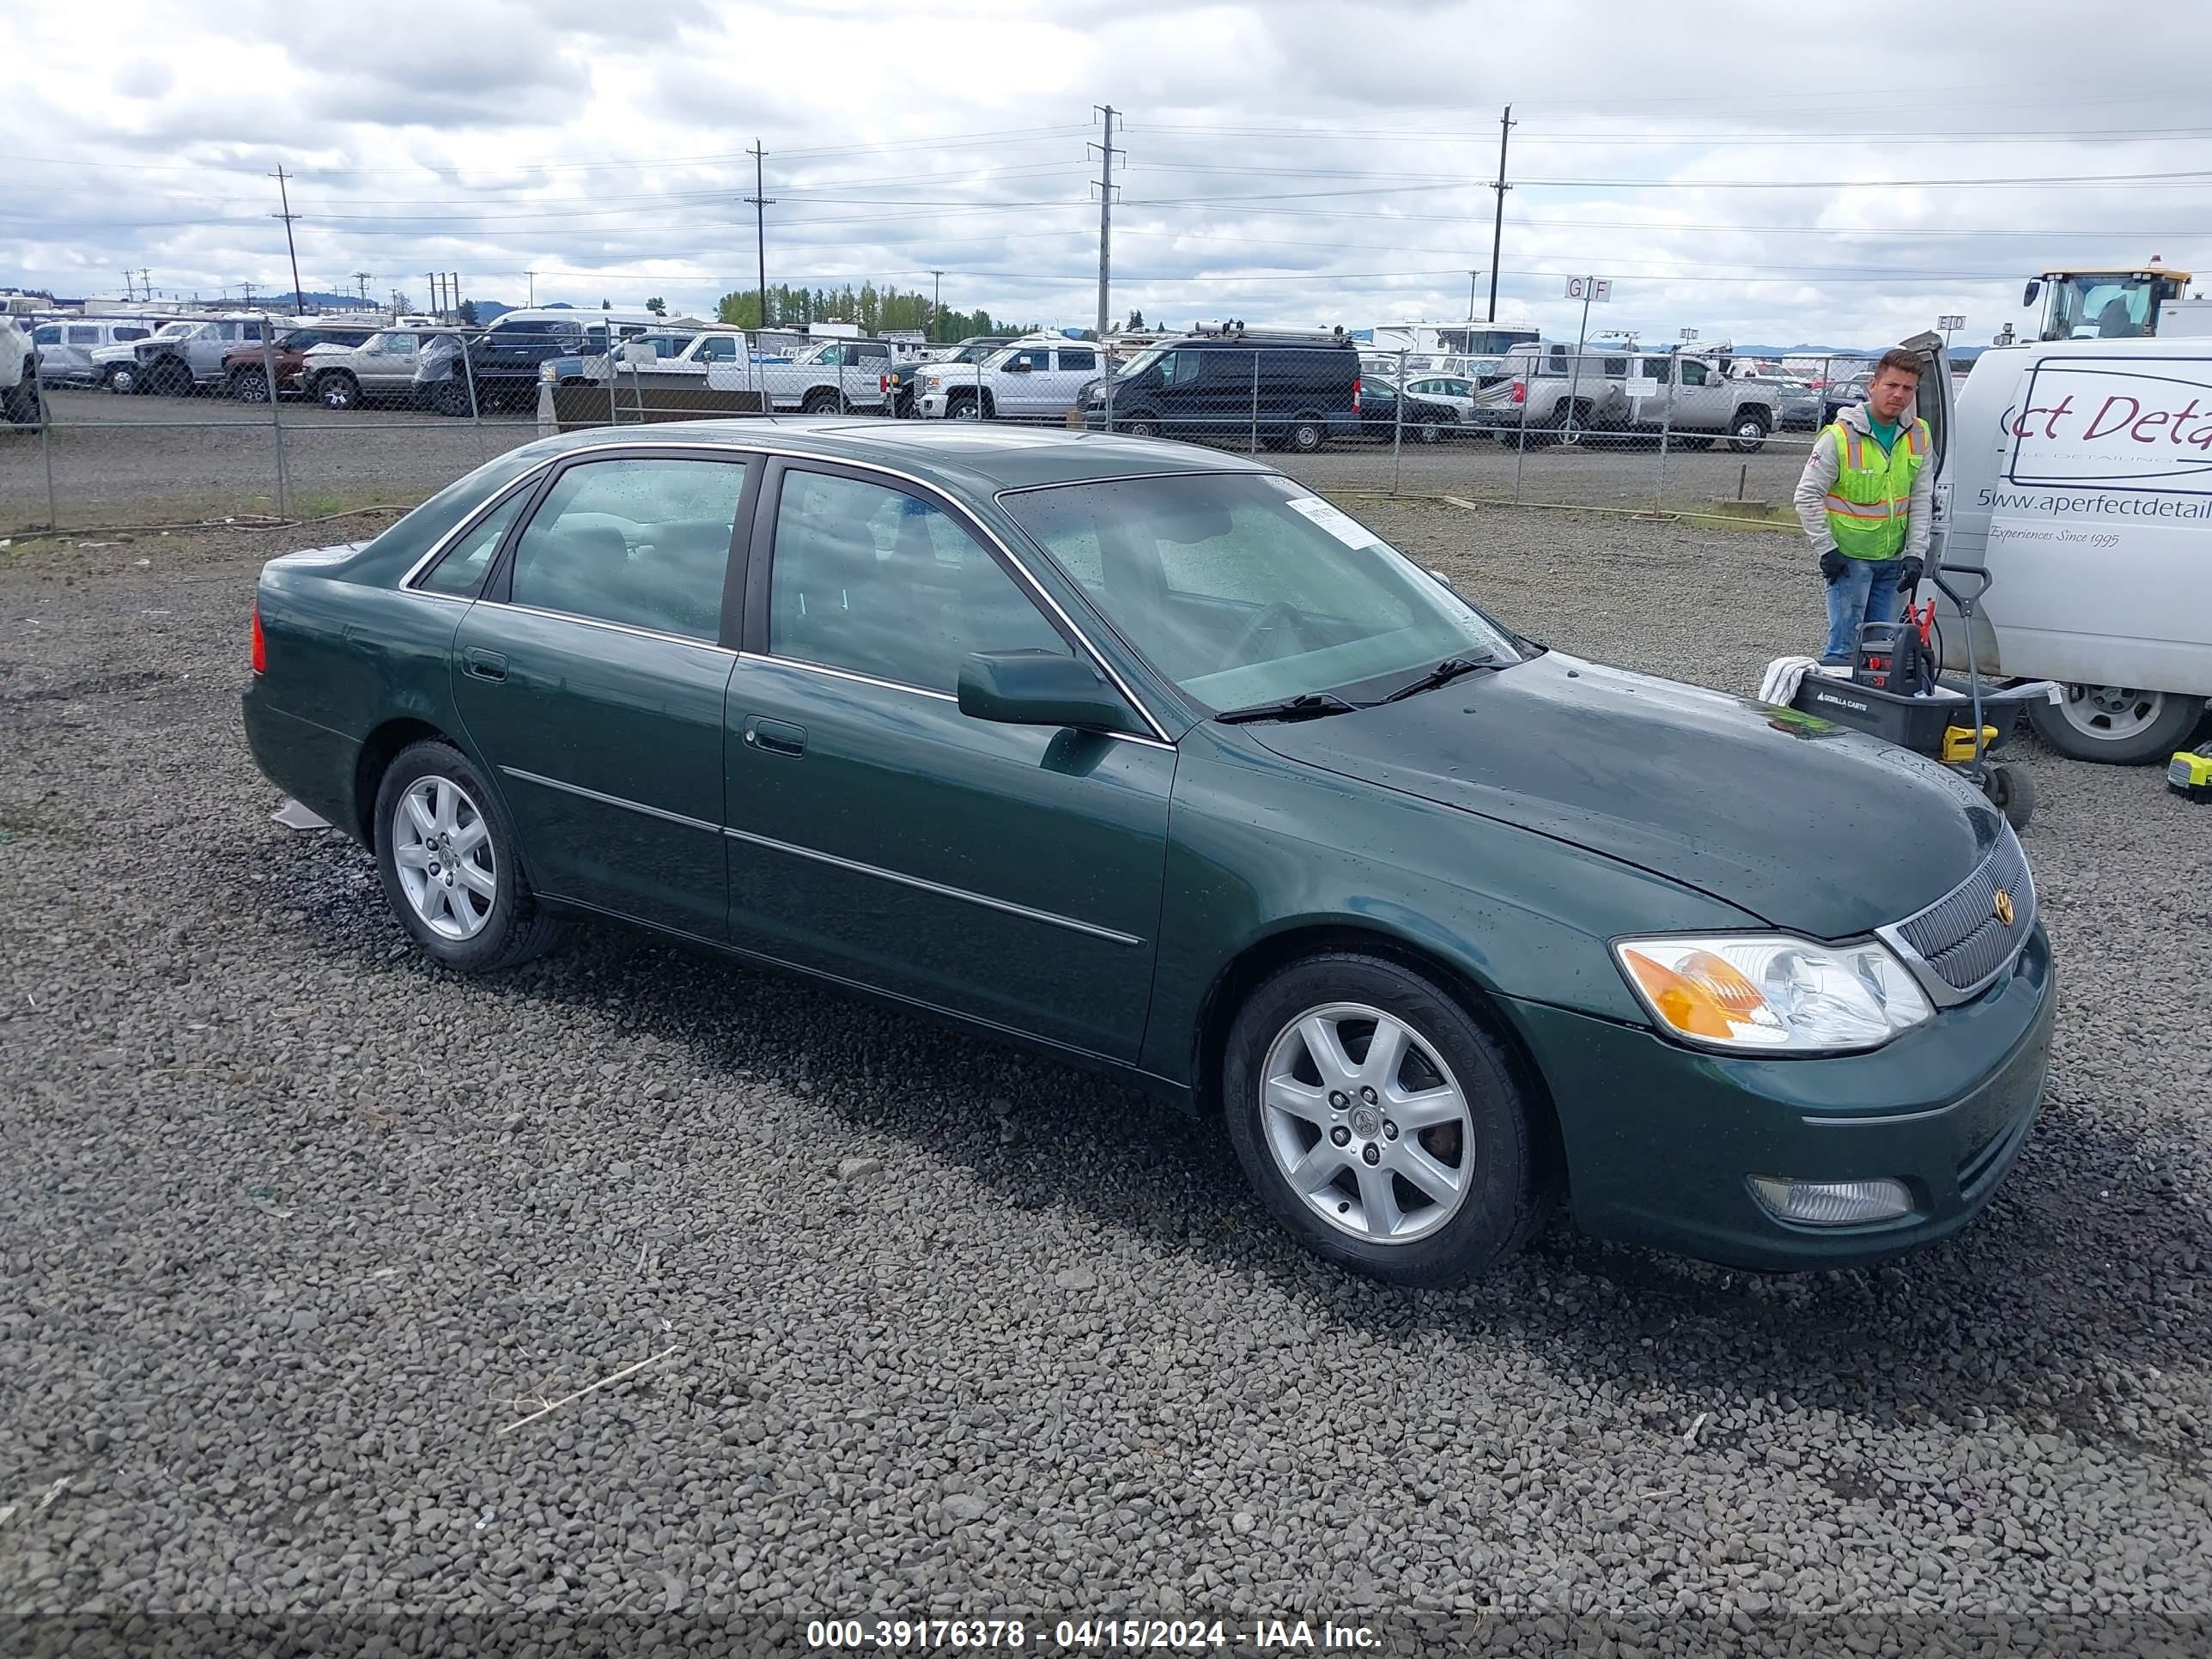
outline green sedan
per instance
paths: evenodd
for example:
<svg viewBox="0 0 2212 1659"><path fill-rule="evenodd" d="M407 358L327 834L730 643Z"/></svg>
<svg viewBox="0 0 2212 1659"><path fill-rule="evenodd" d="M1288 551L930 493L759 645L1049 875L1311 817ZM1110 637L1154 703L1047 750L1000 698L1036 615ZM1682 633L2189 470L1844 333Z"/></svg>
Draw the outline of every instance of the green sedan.
<svg viewBox="0 0 2212 1659"><path fill-rule="evenodd" d="M1807 716L1576 659L1519 635L1298 483L1242 459L1113 435L836 422L695 423L547 439L488 463L369 542L276 558L258 583L245 727L266 776L372 850L391 908L428 956L459 971L495 971L546 950L569 917L604 917L926 1011L1142 1084L1222 1122L1261 1200L1304 1244L1338 1264L1405 1284L1458 1281L1520 1247L1563 1196L1587 1232L1762 1269L1856 1264L1953 1233L1985 1203L2025 1141L2042 1097L2056 984L2020 842L1982 795L1932 762Z"/></svg>

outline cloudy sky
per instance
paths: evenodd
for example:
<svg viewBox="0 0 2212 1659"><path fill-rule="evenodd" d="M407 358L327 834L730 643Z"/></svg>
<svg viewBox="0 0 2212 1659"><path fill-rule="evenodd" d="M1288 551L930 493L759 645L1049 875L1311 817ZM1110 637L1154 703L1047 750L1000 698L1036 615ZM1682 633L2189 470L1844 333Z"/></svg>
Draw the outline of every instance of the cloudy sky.
<svg viewBox="0 0 2212 1659"><path fill-rule="evenodd" d="M1112 309L1176 324L1227 316L1308 326L1466 316L1474 269L1486 310L1500 106L1514 106L1498 315L1574 337L1565 277L1585 270L1615 283L1590 326L1771 343L1876 343L1962 312L1967 343L2019 319L2021 278L2048 266L2165 262L2212 273L2212 6L2097 9L2047 0L1947 0L1880 21L1850 8L1696 3L1212 3L1158 0L789 0L769 5L706 0L395 0L370 9L243 0L197 9L118 0L91 26L66 5L17 9L0 71L9 119L0 164L0 283L112 296L143 267L162 295L290 289L274 168L288 172L303 285L428 299L423 271L459 271L463 293L514 304L536 299L699 308L754 278L751 143L766 147L769 282L942 286L947 304L1072 326L1093 319L1097 261L1096 104L1118 108Z"/></svg>

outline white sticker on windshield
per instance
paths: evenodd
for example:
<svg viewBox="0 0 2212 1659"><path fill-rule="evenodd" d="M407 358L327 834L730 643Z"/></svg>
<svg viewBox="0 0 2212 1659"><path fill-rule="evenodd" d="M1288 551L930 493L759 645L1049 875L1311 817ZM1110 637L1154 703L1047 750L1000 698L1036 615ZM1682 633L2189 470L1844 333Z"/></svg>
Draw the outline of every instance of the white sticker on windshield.
<svg viewBox="0 0 2212 1659"><path fill-rule="evenodd" d="M1318 496L1291 499L1288 505L1349 547L1360 548L1382 544L1382 538Z"/></svg>

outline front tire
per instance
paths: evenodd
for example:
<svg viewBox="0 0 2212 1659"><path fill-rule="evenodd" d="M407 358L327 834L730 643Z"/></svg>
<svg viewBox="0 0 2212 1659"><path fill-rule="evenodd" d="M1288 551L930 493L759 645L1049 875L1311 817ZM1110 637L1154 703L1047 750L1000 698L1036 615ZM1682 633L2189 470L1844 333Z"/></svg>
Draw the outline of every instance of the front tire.
<svg viewBox="0 0 2212 1659"><path fill-rule="evenodd" d="M402 925L431 958L458 972L484 973L507 969L543 953L557 938L558 924L535 900L521 867L511 828L483 774L458 750L444 741L425 740L404 750L384 775L374 810L375 857L386 897Z"/></svg>
<svg viewBox="0 0 2212 1659"><path fill-rule="evenodd" d="M335 410L348 410L357 406L361 399L361 392L357 382L350 374L340 371L325 374L316 383L315 392L316 398L324 407Z"/></svg>
<svg viewBox="0 0 2212 1659"><path fill-rule="evenodd" d="M1765 416L1756 409L1739 412L1730 427L1729 446L1736 453L1746 454L1756 453L1762 448L1770 428Z"/></svg>
<svg viewBox="0 0 2212 1659"><path fill-rule="evenodd" d="M2063 703L2032 702L2030 720L2042 739L2069 757L2097 763L2131 765L2165 758L2183 746L2206 710L2204 700L2197 696L2116 686L2068 684Z"/></svg>
<svg viewBox="0 0 2212 1659"><path fill-rule="evenodd" d="M173 358L156 363L148 377L149 388L155 396L182 397L190 395L195 388L191 370Z"/></svg>
<svg viewBox="0 0 2212 1659"><path fill-rule="evenodd" d="M1224 1055L1223 1092L1227 1128L1248 1179L1267 1211L1306 1248L1336 1264L1394 1284L1447 1285L1477 1276L1522 1247L1545 1221L1555 1197L1554 1158L1504 1049L1453 997L1425 976L1389 959L1350 951L1309 957L1276 973L1251 994L1231 1025Z"/></svg>
<svg viewBox="0 0 2212 1659"><path fill-rule="evenodd" d="M228 393L235 401L249 404L261 404L269 401L269 383L265 372L258 368L234 371L228 383Z"/></svg>
<svg viewBox="0 0 2212 1659"><path fill-rule="evenodd" d="M108 392L120 395L131 395L139 390L139 377L134 366L114 365L107 368L102 376L101 386Z"/></svg>

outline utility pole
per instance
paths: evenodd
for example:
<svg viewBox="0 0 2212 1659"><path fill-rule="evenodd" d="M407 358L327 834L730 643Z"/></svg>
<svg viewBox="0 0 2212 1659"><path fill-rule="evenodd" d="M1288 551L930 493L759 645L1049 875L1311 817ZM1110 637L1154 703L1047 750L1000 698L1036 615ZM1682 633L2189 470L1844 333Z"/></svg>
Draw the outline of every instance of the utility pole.
<svg viewBox="0 0 2212 1659"><path fill-rule="evenodd" d="M1100 149L1102 163L1099 243L1099 270L1097 300L1096 333L1101 343L1108 334L1110 281L1110 210L1113 187L1111 174L1113 156L1117 153L1113 143L1115 111L1112 106L1096 106L1103 119L1103 143L1090 147Z"/></svg>
<svg viewBox="0 0 2212 1659"><path fill-rule="evenodd" d="M457 319L460 303L460 285L458 273L448 273L447 295L453 317L448 320Z"/></svg>
<svg viewBox="0 0 2212 1659"><path fill-rule="evenodd" d="M526 270L524 274L528 283L528 304L534 309L534 270Z"/></svg>
<svg viewBox="0 0 2212 1659"><path fill-rule="evenodd" d="M1492 186L1496 193L1492 257L1487 320L1495 322L1502 229L1504 197L1510 185L1506 180L1507 152L1510 130L1514 125L1508 103L1501 118L1501 140L1498 178Z"/></svg>
<svg viewBox="0 0 2212 1659"><path fill-rule="evenodd" d="M766 198L764 192L764 152L757 137L752 151L756 162L756 192L744 200L757 208L757 246L758 296L757 330L765 330L769 325L765 278L764 221L765 205L775 204L775 198Z"/></svg>
<svg viewBox="0 0 2212 1659"><path fill-rule="evenodd" d="M1471 324L1474 319L1479 280L1480 273L1479 270L1470 270L1470 295L1468 320Z"/></svg>
<svg viewBox="0 0 2212 1659"><path fill-rule="evenodd" d="M280 164L274 175L280 185L280 202L283 210L278 216L285 222L289 253L295 282L295 315L305 315L304 300L297 267L296 251L292 227L295 216L289 210L289 198L284 171Z"/></svg>
<svg viewBox="0 0 2212 1659"><path fill-rule="evenodd" d="M249 281L241 284L243 295L243 307L250 309L252 306L253 284Z"/></svg>
<svg viewBox="0 0 2212 1659"><path fill-rule="evenodd" d="M366 271L358 271L354 274L364 307L369 303L368 285L373 274Z"/></svg>
<svg viewBox="0 0 2212 1659"><path fill-rule="evenodd" d="M941 308L939 302L943 270L933 269L933 299L927 337L933 342L937 335Z"/></svg>
<svg viewBox="0 0 2212 1659"><path fill-rule="evenodd" d="M430 314L442 320L442 312L441 308L441 278L439 273L433 271L425 274L429 290L429 309Z"/></svg>

